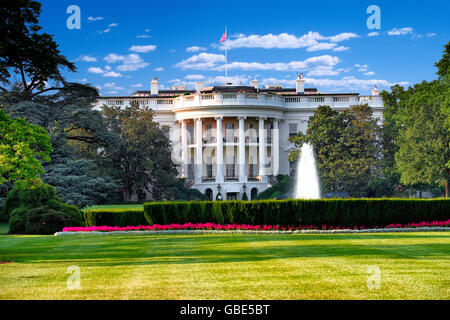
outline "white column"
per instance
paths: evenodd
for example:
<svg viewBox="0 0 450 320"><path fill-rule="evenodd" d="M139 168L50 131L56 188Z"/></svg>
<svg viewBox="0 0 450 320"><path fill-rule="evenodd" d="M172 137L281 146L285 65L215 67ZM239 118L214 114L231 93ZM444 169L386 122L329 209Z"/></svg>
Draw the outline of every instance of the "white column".
<svg viewBox="0 0 450 320"><path fill-rule="evenodd" d="M181 152L182 166L182 172L181 176L184 178L188 178L188 154L187 141L187 137L186 120L180 120L181 126L181 148L182 154Z"/></svg>
<svg viewBox="0 0 450 320"><path fill-rule="evenodd" d="M195 182L197 183L201 183L203 174L203 164L202 143L202 120L201 118L197 118L196 120L195 118L196 132L196 136L195 134L196 142L196 171Z"/></svg>
<svg viewBox="0 0 450 320"><path fill-rule="evenodd" d="M279 171L279 119L274 118L276 119L273 119L272 142L272 175L274 176L278 175Z"/></svg>
<svg viewBox="0 0 450 320"><path fill-rule="evenodd" d="M216 180L217 183L223 183L224 181L223 164L223 132L222 121L222 117L216 117L216 142L217 140L216 149L216 163L217 167Z"/></svg>
<svg viewBox="0 0 450 320"><path fill-rule="evenodd" d="M267 178L264 165L265 165L266 161L266 150L265 133L264 122L265 118L259 118L259 157L258 161L259 165L259 173L260 181L263 182L267 182Z"/></svg>
<svg viewBox="0 0 450 320"><path fill-rule="evenodd" d="M244 128L246 116L245 118L241 116L237 118L239 119L239 181L242 182L247 182L246 168L245 153L246 155L245 148L245 126Z"/></svg>

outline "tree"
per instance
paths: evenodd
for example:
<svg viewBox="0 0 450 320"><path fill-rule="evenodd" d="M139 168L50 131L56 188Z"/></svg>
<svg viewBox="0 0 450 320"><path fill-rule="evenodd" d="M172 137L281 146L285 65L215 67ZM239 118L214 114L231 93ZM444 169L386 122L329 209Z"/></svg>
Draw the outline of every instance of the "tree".
<svg viewBox="0 0 450 320"><path fill-rule="evenodd" d="M444 46L444 48L443 55L440 61L434 64L436 68L437 66L438 70L436 73L441 79L449 75L450 75L450 42Z"/></svg>
<svg viewBox="0 0 450 320"><path fill-rule="evenodd" d="M450 150L449 146L450 140L449 112L450 104L450 83L448 78L429 82L424 81L409 88L406 95L400 100L401 108L396 116L401 126L398 134L397 143L399 149L395 156L396 165L401 175L400 182L411 185L444 185L446 197L449 197L450 166Z"/></svg>
<svg viewBox="0 0 450 320"><path fill-rule="evenodd" d="M51 91L70 90L83 85L66 82L61 72L62 69L67 69L72 72L76 70L75 65L67 60L60 52L56 43L53 39L53 36L46 33L41 33L41 28L38 23L38 19L41 9L41 5L38 1L24 0L16 0L14 1L2 1L0 8L0 15L2 18L0 22L0 72L0 83L6 85L11 84L11 78L14 74L18 74L20 78L20 87L25 97L30 100L35 97L43 93ZM6 87L0 85L0 89L4 92L8 92ZM49 82L53 85L47 86Z"/></svg>
<svg viewBox="0 0 450 320"><path fill-rule="evenodd" d="M7 182L16 183L17 185L26 186L35 181L40 180L39 174L43 173L42 161L50 161L50 152L52 151L51 140L44 129L30 124L22 119L11 119L4 111L0 109L0 185Z"/></svg>
<svg viewBox="0 0 450 320"><path fill-rule="evenodd" d="M290 153L289 160L294 161L298 156L302 143L309 142L313 145L316 159L318 166L322 189L326 192L347 192L353 196L367 196L367 191L371 178L375 176L380 156L380 134L377 120L373 118L372 109L367 104L352 106L340 113L328 106L319 106L309 121L306 134L300 132L289 140L294 143L297 149Z"/></svg>
<svg viewBox="0 0 450 320"><path fill-rule="evenodd" d="M160 128L158 123L153 120L154 112L148 108L139 108L137 101L132 101L129 107L122 109L118 106L102 106L102 112L110 130L120 138L120 142L112 148L105 148L103 152L103 160L107 163L106 166L114 169L122 184L125 201L133 194L137 194L138 200L146 199L146 193L150 193L155 200L168 199L168 188L175 183L176 167L171 158L172 148L168 139Z"/></svg>

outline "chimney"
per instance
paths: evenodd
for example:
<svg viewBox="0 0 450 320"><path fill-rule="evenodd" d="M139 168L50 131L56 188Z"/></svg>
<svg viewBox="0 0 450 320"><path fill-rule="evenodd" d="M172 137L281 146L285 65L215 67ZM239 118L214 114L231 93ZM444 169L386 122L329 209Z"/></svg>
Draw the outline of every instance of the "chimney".
<svg viewBox="0 0 450 320"><path fill-rule="evenodd" d="M254 80L251 80L250 82L250 86L252 86L256 89L260 88L259 87L259 82L256 78L255 76Z"/></svg>
<svg viewBox="0 0 450 320"><path fill-rule="evenodd" d="M159 82L157 81L157 77L155 76L151 82L151 89L150 91L151 95L158 95L159 93L158 88Z"/></svg>
<svg viewBox="0 0 450 320"><path fill-rule="evenodd" d="M374 87L372 91L372 96L378 96L379 94L379 90L378 90L376 85L374 85Z"/></svg>
<svg viewBox="0 0 450 320"><path fill-rule="evenodd" d="M196 94L201 94L201 91L204 87L204 82L200 81L198 82L196 82L195 88Z"/></svg>
<svg viewBox="0 0 450 320"><path fill-rule="evenodd" d="M303 73L299 73L301 74L297 75L296 84L296 94L304 94L304 88L305 80L303 78Z"/></svg>

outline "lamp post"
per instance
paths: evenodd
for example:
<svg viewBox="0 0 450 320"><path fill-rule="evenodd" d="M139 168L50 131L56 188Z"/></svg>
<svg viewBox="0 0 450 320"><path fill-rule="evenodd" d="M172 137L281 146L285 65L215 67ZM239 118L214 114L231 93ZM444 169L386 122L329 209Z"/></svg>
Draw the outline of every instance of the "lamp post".
<svg viewBox="0 0 450 320"><path fill-rule="evenodd" d="M243 191L245 194L247 187L245 183L244 182L243 187Z"/></svg>
<svg viewBox="0 0 450 320"><path fill-rule="evenodd" d="M220 182L217 187L217 191L218 191L216 198L216 200L220 200L219 201L223 200L223 198L221 194L221 187Z"/></svg>

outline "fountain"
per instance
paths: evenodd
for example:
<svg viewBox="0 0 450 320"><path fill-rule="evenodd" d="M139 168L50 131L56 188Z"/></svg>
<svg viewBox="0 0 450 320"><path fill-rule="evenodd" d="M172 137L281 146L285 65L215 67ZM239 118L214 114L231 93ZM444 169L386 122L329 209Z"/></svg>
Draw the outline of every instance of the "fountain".
<svg viewBox="0 0 450 320"><path fill-rule="evenodd" d="M294 198L299 199L320 199L320 187L317 169L316 167L312 144L308 143L303 143L301 150L301 154L298 160L297 167L297 174L294 194Z"/></svg>

